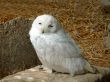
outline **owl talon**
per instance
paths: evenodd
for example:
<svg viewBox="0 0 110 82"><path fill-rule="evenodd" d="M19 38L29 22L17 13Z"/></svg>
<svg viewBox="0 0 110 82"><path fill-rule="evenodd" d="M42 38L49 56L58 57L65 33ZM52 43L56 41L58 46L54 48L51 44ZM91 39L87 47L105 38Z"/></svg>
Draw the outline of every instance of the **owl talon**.
<svg viewBox="0 0 110 82"><path fill-rule="evenodd" d="M38 66L39 70L43 70L43 65L40 65Z"/></svg>
<svg viewBox="0 0 110 82"><path fill-rule="evenodd" d="M38 66L39 70L40 70L44 71L48 73L52 73L53 71L53 70L46 67L42 65L40 65Z"/></svg>
<svg viewBox="0 0 110 82"><path fill-rule="evenodd" d="M46 67L44 67L43 70L48 73L53 73L53 70Z"/></svg>
<svg viewBox="0 0 110 82"><path fill-rule="evenodd" d="M70 73L70 74L73 78L75 74L74 73Z"/></svg>

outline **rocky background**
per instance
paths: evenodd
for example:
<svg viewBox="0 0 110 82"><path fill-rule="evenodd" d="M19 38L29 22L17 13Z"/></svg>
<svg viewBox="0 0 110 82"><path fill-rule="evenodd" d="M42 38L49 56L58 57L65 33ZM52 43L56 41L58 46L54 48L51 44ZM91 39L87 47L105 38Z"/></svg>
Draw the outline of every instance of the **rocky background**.
<svg viewBox="0 0 110 82"><path fill-rule="evenodd" d="M103 4L103 0L102 1L98 0L0 0L0 77L3 77L7 75L12 74L19 71L38 65L40 63L34 50L29 40L29 37L28 32L31 26L31 24L35 17L42 14L51 14L57 18L62 24L63 25L65 30L75 39L80 46L81 50L84 52L85 56L91 64L92 64L104 67L110 67L110 49L109 42L110 40L109 33L110 13L108 9L110 9L108 5Z"/></svg>
<svg viewBox="0 0 110 82"><path fill-rule="evenodd" d="M12 74L16 72L20 71L24 69L32 67L37 65L40 64L36 54L29 40L29 37L28 32L30 28L28 27L31 27L32 22L33 21L28 19L22 18L17 18L13 19L2 24L1 23L0 30L0 77L6 76L7 75Z"/></svg>

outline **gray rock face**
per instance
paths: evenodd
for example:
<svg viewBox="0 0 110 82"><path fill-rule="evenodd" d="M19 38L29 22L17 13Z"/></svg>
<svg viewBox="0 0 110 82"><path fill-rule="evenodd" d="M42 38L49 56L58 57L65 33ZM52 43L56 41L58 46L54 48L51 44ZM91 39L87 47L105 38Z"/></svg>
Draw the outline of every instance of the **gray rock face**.
<svg viewBox="0 0 110 82"><path fill-rule="evenodd" d="M100 0L101 2L102 8L104 9L105 13L110 13L110 0Z"/></svg>
<svg viewBox="0 0 110 82"><path fill-rule="evenodd" d="M110 0L100 0L103 5L110 5Z"/></svg>
<svg viewBox="0 0 110 82"><path fill-rule="evenodd" d="M95 82L96 80L101 78L103 76L100 74L90 74L78 75L74 77L72 77L72 76L68 74L54 73L51 74L46 72L46 71L41 70L40 71L38 67L34 67L36 68L33 68L20 72L13 75L8 76L4 78L1 80L0 81L1 82Z"/></svg>
<svg viewBox="0 0 110 82"><path fill-rule="evenodd" d="M110 51L110 24L108 24L107 31L107 37L105 37L105 41L107 49L109 49Z"/></svg>
<svg viewBox="0 0 110 82"><path fill-rule="evenodd" d="M29 19L19 18L15 18L15 19L8 21L3 24L0 24L0 78L9 74L11 74L25 69L28 68L38 65L40 63L34 50L30 42L28 33L31 26L33 20Z"/></svg>

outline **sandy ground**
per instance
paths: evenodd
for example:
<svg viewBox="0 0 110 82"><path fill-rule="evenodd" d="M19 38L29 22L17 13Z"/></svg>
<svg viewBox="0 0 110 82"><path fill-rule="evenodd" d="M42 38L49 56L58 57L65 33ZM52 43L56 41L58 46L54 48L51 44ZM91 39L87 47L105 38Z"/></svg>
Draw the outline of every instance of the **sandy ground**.
<svg viewBox="0 0 110 82"><path fill-rule="evenodd" d="M16 17L34 17L45 13L54 15L57 19L59 19L64 27L65 30L70 33L70 34L77 42L80 46L82 50L85 54L85 57L93 64L101 66L105 66L110 67L110 51L105 45L105 39L104 39L107 35L106 30L107 26L110 21L110 16L109 14L105 14L100 10L102 10L101 7L99 0L63 0L65 1L60 0L56 1L49 0L45 1L47 0L0 0L0 23L4 23L4 22Z"/></svg>

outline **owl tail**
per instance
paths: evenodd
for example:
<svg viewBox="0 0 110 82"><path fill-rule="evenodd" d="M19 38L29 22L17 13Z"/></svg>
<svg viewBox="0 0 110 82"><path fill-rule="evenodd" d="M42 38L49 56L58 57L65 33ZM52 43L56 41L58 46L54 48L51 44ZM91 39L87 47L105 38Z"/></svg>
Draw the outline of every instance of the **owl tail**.
<svg viewBox="0 0 110 82"><path fill-rule="evenodd" d="M86 71L87 71L91 73L98 73L102 74L102 76L110 74L110 68L97 66L93 65L90 65L89 61L88 63L87 61L85 67Z"/></svg>
<svg viewBox="0 0 110 82"><path fill-rule="evenodd" d="M95 67L96 69L99 73L103 75L107 75L110 74L110 68L106 67L102 67L93 65L94 69Z"/></svg>
<svg viewBox="0 0 110 82"><path fill-rule="evenodd" d="M86 71L92 73L96 73L97 71L97 69L91 65L90 64L90 63L86 61L85 68Z"/></svg>

